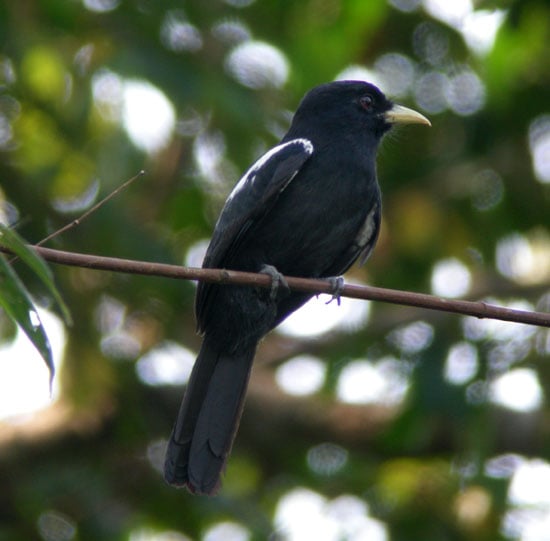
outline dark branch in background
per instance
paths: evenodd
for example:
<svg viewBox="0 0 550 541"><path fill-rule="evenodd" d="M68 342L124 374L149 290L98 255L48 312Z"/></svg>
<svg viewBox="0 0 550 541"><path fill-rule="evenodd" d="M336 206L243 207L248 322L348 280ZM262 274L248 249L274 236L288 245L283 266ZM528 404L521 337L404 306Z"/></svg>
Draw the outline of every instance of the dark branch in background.
<svg viewBox="0 0 550 541"><path fill-rule="evenodd" d="M230 284L249 285L266 288L271 287L271 277L267 275L221 269L204 269L184 267L173 265L106 257L68 252L35 246L31 246L46 260L53 263L101 270L179 279L203 281L222 284ZM344 297L378 301L483 318L487 318L546 327L550 327L550 313L525 311L496 306L481 301L449 300L425 294L367 286L345 284L339 294ZM290 289L316 294L321 293L332 293L333 285L323 279L310 279L294 277L285 277Z"/></svg>

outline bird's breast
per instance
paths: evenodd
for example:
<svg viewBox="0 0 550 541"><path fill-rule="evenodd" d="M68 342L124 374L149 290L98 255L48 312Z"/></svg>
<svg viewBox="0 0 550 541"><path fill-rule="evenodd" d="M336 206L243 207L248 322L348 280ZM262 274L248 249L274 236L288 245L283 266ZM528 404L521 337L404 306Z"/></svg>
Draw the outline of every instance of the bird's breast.
<svg viewBox="0 0 550 541"><path fill-rule="evenodd" d="M379 191L374 170L366 168L338 165L339 158L335 156L332 162L319 163L309 162L280 195L278 201L258 226L251 240L250 252L258 255L253 259L276 266L283 274L302 276L322 276L328 268L349 267L350 252L356 253L355 259L376 235L377 225L376 217L379 206ZM340 265L339 258L345 259Z"/></svg>

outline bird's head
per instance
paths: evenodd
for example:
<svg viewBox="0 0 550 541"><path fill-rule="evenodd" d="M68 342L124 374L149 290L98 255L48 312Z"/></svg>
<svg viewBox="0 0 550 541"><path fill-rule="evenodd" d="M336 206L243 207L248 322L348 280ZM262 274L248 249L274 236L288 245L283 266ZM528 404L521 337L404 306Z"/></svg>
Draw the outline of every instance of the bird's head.
<svg viewBox="0 0 550 541"><path fill-rule="evenodd" d="M313 140L317 137L333 137L338 134L346 133L354 136L361 134L379 139L395 124L404 124L415 123L431 125L428 119L421 114L411 109L395 104L384 95L382 91L372 84L362 81L337 81L318 86L309 91L302 100L294 117L291 131L298 135L309 137Z"/></svg>

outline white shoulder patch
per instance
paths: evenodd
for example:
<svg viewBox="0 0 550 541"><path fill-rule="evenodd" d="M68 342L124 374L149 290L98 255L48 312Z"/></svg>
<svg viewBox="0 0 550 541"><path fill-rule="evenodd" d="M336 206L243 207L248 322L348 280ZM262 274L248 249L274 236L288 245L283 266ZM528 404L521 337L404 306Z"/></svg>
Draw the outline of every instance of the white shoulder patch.
<svg viewBox="0 0 550 541"><path fill-rule="evenodd" d="M258 170L270 159L278 153L282 151L286 148L292 145L300 145L305 152L309 155L313 154L314 148L310 140L303 138L297 138L276 146L272 148L263 155L252 165L235 186L229 195L227 200L229 201L248 184L254 182Z"/></svg>
<svg viewBox="0 0 550 541"><path fill-rule="evenodd" d="M378 209L378 205L375 205L368 214L362 226L359 231L358 231L354 242L360 249L364 249L371 242L376 230L375 216Z"/></svg>

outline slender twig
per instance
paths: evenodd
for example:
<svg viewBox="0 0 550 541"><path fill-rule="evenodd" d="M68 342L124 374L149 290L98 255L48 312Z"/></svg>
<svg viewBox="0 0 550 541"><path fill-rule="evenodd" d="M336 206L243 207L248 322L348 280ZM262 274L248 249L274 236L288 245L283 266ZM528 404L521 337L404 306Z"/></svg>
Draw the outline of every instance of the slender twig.
<svg viewBox="0 0 550 541"><path fill-rule="evenodd" d="M141 171L116 188L105 197L91 207L79 217L57 230L53 232L35 244L40 247L53 238L65 232L70 229L79 225L87 218L95 212L101 207L127 187L137 179L144 175L146 171L142 170Z"/></svg>
<svg viewBox="0 0 550 541"><path fill-rule="evenodd" d="M43 247L31 246L46 260L54 263L94 269L171 278L202 281L223 284L251 285L266 288L271 287L271 277L267 275L222 269L204 269L84 254L55 250ZM546 327L550 327L550 313L526 311L501 307L481 301L450 300L426 294L368 286L345 284L340 292L340 296L410 306L483 318L487 318ZM332 293L334 285L325 280L294 277L285 277L290 289L314 294L323 293Z"/></svg>

